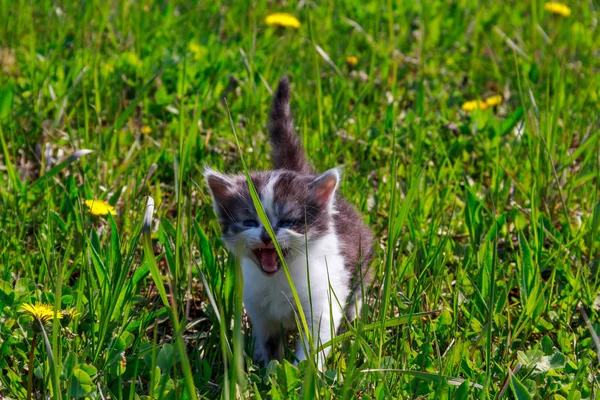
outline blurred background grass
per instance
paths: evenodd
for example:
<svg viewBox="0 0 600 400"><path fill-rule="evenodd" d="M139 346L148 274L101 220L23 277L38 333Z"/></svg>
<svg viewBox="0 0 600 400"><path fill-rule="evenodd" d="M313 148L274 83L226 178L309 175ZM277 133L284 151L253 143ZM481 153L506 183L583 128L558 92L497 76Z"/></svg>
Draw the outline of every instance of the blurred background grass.
<svg viewBox="0 0 600 400"><path fill-rule="evenodd" d="M537 397L592 398L598 394L598 306L599 270L600 41L597 2L572 2L570 16L548 11L541 1L313 2L69 2L0 0L0 322L0 395L25 398L29 379L37 394L54 397L189 398L183 378L188 372L200 397L287 397L444 398ZM333 351L327 374L320 376L309 366L274 365L262 369L232 355L243 348L251 356L250 329L240 316L233 264L219 243L219 232L200 173L206 164L231 173L242 168L224 101L229 107L249 168L269 169L266 118L272 90L283 73L292 77L294 118L310 157L318 170L344 165L342 193L360 209L380 240L374 267L379 273L362 319ZM33 329L19 307L40 300L61 308L75 307L80 314L68 323L48 325L49 343L34 343L34 378L26 377ZM137 238L148 194L156 203L152 245L171 305L162 302ZM301 22L299 29L265 25L265 17L274 12L289 12ZM106 200L118 213L114 216L92 216L83 200ZM500 95L502 104L465 112L463 104ZM95 151L76 160L66 158L82 148ZM234 335L233 319L244 325L243 335ZM176 346L177 337L186 343L185 353ZM183 328L173 330L175 315Z"/></svg>

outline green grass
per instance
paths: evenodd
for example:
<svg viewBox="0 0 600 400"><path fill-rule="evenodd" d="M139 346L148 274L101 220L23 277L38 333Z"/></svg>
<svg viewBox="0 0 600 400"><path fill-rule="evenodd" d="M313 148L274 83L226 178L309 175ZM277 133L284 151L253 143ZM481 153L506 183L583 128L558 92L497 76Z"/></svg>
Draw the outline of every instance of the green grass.
<svg viewBox="0 0 600 400"><path fill-rule="evenodd" d="M565 398L597 398L600 389L598 340L600 307L600 38L597 1L570 2L572 16L562 17L545 11L543 2L442 1L412 2L258 2L250 6L242 2L65 2L0 0L0 398L26 398L32 382L33 398L326 398ZM359 208L378 238L375 286L369 289L363 317L334 342L326 373L320 375L310 363L251 365L251 329L242 311L240 272L218 239L220 233L201 174L205 164L224 171L242 171L242 156L250 170L270 168L266 124L271 92L282 74L289 74L293 83L292 105L297 126L313 163L319 170L344 165L341 193ZM71 320L54 320L41 330L20 306L38 301L80 312ZM299 30L265 26L263 17L274 11L292 12L303 22ZM118 210L115 217L94 217L84 204L86 199L105 199ZM486 110L461 111L462 103L501 94L504 103ZM152 222L141 231L149 195L155 204ZM95 151L77 158L66 157L83 148ZM360 60L354 67L345 61L351 54ZM242 155L227 114L229 108ZM28 379L31 346L33 371Z"/></svg>

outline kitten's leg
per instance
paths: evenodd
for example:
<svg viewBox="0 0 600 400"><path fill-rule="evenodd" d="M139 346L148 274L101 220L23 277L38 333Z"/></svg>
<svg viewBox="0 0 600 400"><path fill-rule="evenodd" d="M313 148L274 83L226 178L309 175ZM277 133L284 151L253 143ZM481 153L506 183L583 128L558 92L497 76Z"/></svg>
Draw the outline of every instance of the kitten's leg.
<svg viewBox="0 0 600 400"><path fill-rule="evenodd" d="M328 300L321 301L320 307L317 307L317 304L313 304L313 313L308 315L308 321L309 327L313 341L313 346L315 349L325 343L329 342L334 336L341 322L343 315L341 308L336 304L330 305ZM307 351L311 350L303 332L297 344L296 353L296 357L299 362L306 359L305 346ZM331 351L331 347L329 346L317 354L317 365L321 372L324 368L327 357Z"/></svg>
<svg viewBox="0 0 600 400"><path fill-rule="evenodd" d="M261 363L266 363L268 360L268 353L266 345L266 341L264 335L260 331L258 327L254 325L253 327L252 334L254 345L253 357L253 361L258 364Z"/></svg>
<svg viewBox="0 0 600 400"><path fill-rule="evenodd" d="M281 360L283 355L282 336L281 325L270 322L259 317L252 318L252 324L253 328L252 333L254 344L254 351L253 360L258 363L268 364L269 361L273 359Z"/></svg>
<svg viewBox="0 0 600 400"><path fill-rule="evenodd" d="M274 359L280 361L283 359L283 355L284 351L283 346L283 332L279 331L274 333L268 338L266 343L269 360L273 360Z"/></svg>

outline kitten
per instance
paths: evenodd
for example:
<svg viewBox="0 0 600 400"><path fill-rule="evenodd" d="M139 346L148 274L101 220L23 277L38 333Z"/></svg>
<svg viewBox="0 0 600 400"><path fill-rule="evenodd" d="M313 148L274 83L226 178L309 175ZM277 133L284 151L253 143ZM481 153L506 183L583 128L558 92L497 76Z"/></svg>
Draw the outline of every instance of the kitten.
<svg viewBox="0 0 600 400"><path fill-rule="evenodd" d="M269 125L274 171L254 172L250 175L283 253L300 300L316 347L332 339L345 315L351 322L361 308L362 289L367 287L371 279L368 266L373 254L373 236L355 209L336 193L340 180L340 171L335 168L318 175L307 160L299 139L295 134L289 105L290 93L288 78L282 77L273 100ZM283 333L296 328L294 300L282 265L272 242L256 213L244 175L226 175L207 169L205 174L222 230L224 244L240 259L244 278L244 303L252 323L255 343L254 360L265 363L272 359L281 359L283 355ZM306 358L305 346L300 338L295 356L300 361ZM321 370L329 352L328 348L319 353L317 362Z"/></svg>

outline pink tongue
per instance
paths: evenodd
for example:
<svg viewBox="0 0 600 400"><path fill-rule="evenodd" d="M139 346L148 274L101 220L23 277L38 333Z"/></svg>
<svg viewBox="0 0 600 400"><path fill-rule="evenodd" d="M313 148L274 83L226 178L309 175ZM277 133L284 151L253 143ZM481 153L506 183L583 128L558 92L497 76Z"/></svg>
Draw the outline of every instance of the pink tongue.
<svg viewBox="0 0 600 400"><path fill-rule="evenodd" d="M258 254L259 259L263 270L268 273L272 273L276 272L279 268L278 264L278 255L275 249L262 249Z"/></svg>

